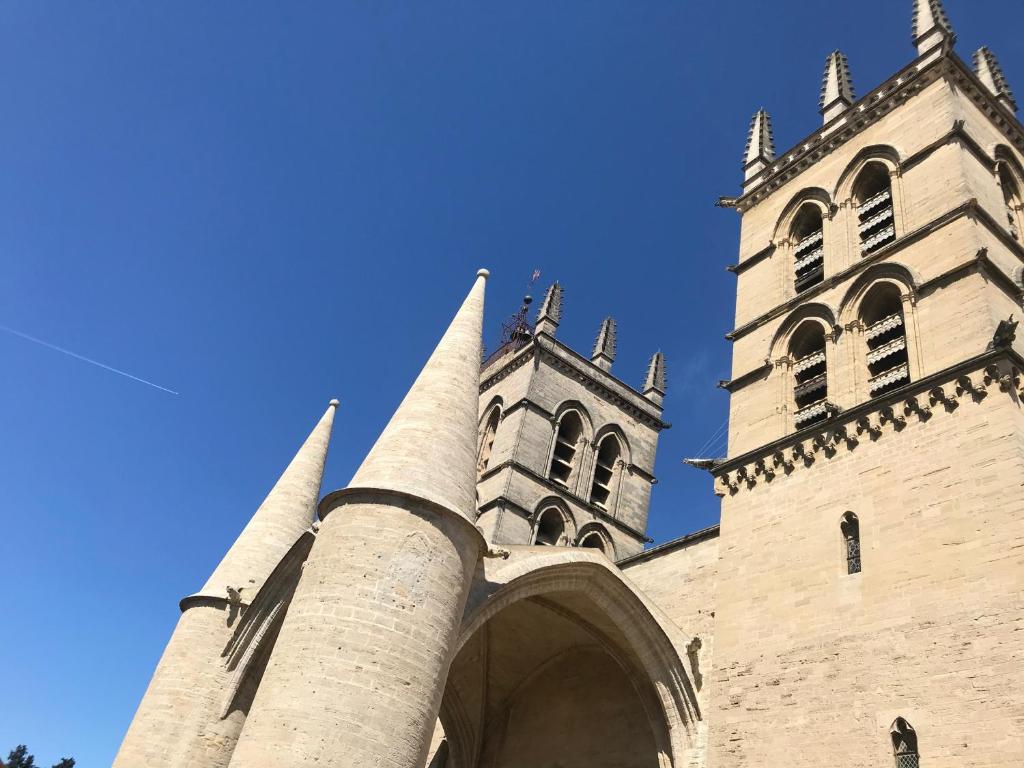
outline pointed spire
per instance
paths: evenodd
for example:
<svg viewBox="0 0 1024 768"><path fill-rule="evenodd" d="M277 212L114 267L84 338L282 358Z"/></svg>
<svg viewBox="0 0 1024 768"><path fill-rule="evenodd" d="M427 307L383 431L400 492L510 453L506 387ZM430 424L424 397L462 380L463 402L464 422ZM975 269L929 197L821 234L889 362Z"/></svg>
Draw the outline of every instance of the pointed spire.
<svg viewBox="0 0 1024 768"><path fill-rule="evenodd" d="M744 161L745 181L749 180L757 175L775 160L775 146L770 115L762 107L753 117L750 126L745 152Z"/></svg>
<svg viewBox="0 0 1024 768"><path fill-rule="evenodd" d="M947 42L951 46L956 40L956 36L943 6L941 0L914 0L912 35L913 41L917 48L920 56L933 49L943 42Z"/></svg>
<svg viewBox="0 0 1024 768"><path fill-rule="evenodd" d="M827 57L819 103L820 111L826 124L837 117L856 101L847 58L841 51L836 50Z"/></svg>
<svg viewBox="0 0 1024 768"><path fill-rule="evenodd" d="M643 393L645 397L659 405L663 403L664 396L666 391L666 379L665 358L662 352L658 350L652 357L648 367Z"/></svg>
<svg viewBox="0 0 1024 768"><path fill-rule="evenodd" d="M537 316L535 328L535 333L545 333L550 336L554 336L561 319L562 311L562 288L557 281L550 286L545 295Z"/></svg>
<svg viewBox="0 0 1024 768"><path fill-rule="evenodd" d="M987 46L983 46L974 53L974 59L975 71L979 78L989 91L1006 107L1012 112L1017 112L1017 105L1013 93L1008 84L1004 73L996 57Z"/></svg>
<svg viewBox="0 0 1024 768"><path fill-rule="evenodd" d="M230 592L240 592L242 601L249 602L273 570L313 521L321 487L322 477L338 401L332 399L326 411L269 493L201 590L198 595L225 598Z"/></svg>
<svg viewBox="0 0 1024 768"><path fill-rule="evenodd" d="M610 371L615 358L617 328L616 321L611 317L606 317L602 323L594 347L591 361L603 370Z"/></svg>
<svg viewBox="0 0 1024 768"><path fill-rule="evenodd" d="M480 270L474 285L426 364L351 481L349 487L386 489L420 497L475 520L476 504L477 428L482 327L487 270Z"/></svg>

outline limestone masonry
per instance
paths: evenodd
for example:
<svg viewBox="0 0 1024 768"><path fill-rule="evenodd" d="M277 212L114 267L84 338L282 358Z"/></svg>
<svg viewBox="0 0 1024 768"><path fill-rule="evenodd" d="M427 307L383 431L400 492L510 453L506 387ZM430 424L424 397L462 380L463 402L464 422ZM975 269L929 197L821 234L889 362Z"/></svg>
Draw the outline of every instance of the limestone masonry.
<svg viewBox="0 0 1024 768"><path fill-rule="evenodd" d="M117 768L698 768L919 768L1020 768L1024 761L1024 343L1015 332L1024 307L1024 138L1012 92L992 50L979 49L970 67L954 53L955 32L939 0L914 0L913 38L918 58L859 100L843 53L828 56L820 95L821 127L787 152L776 153L769 113L760 109L751 121L741 194L718 203L741 214L733 356L728 455L686 460L712 476L722 524L645 550L647 518L666 389L666 361L655 352L639 390L617 378L615 319L602 322L592 354L583 356L557 340L564 288L552 285L534 316L528 302L505 326L501 346L481 362L486 269L481 272L428 362L347 488L319 497L336 402L332 402L282 476L200 591L181 600L181 616L114 762Z"/></svg>

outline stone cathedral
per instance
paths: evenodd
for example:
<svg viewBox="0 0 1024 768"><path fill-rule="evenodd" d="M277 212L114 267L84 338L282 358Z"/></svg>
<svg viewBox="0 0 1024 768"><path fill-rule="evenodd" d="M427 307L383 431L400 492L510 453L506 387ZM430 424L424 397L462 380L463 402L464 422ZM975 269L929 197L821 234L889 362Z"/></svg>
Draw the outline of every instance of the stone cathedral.
<svg viewBox="0 0 1024 768"><path fill-rule="evenodd" d="M718 202L741 215L733 347L728 455L687 461L710 475L721 502L720 525L647 549L646 524L666 387L665 360L655 353L639 390L613 373L617 326L606 319L589 358L558 341L562 286L507 323L501 346L485 359L481 347L486 271L482 269L426 365L347 487L320 497L321 478L337 402L333 402L201 590L181 600L179 620L116 758L116 768L820 768L1019 768L1024 761L1024 344L1014 333L1024 305L1024 134L1012 93L992 51L982 47L968 66L954 51L955 34L940 0L915 0L912 62L858 100L843 53L828 56L820 101L823 123L788 151L776 153L768 112L758 110L750 126L740 194Z"/></svg>

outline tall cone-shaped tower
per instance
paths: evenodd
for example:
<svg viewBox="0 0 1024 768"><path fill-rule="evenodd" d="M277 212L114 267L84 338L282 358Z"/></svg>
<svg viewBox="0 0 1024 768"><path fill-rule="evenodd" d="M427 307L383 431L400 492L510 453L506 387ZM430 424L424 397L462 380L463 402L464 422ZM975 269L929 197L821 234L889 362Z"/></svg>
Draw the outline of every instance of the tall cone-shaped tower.
<svg viewBox="0 0 1024 768"><path fill-rule="evenodd" d="M474 524L479 373L486 270L481 270L474 286L418 378L348 486L320 502L323 521L230 764L233 768L387 766L391 768L423 768L472 577L485 542Z"/></svg>
<svg viewBox="0 0 1024 768"><path fill-rule="evenodd" d="M237 539L198 594L202 596L226 597L229 589L238 591L243 602L249 602L294 543L312 522L319 496L325 462L338 400L332 400L326 412Z"/></svg>
<svg viewBox="0 0 1024 768"><path fill-rule="evenodd" d="M241 713L218 716L228 678L220 655L232 632L235 621L275 567L313 521L337 404L335 399L200 592L181 600L182 613L114 762L115 768L174 768L193 765L212 768L227 765L243 722Z"/></svg>

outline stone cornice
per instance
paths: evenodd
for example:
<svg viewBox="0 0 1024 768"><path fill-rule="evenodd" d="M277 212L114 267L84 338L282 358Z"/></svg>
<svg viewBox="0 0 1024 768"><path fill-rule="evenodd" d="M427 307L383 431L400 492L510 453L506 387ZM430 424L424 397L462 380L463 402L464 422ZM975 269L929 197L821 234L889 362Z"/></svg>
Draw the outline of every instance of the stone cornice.
<svg viewBox="0 0 1024 768"><path fill-rule="evenodd" d="M760 377L766 375L772 370L773 366L770 360L766 360L762 365L732 380L724 381L719 381L718 387L732 393L741 389L755 381Z"/></svg>
<svg viewBox="0 0 1024 768"><path fill-rule="evenodd" d="M952 76L1004 133L1009 141L1020 150L1024 152L1024 126L1009 112L955 53L947 48L934 61L932 52L927 52L862 98L834 119L796 144L794 149L784 153L757 176L746 182L744 193L730 205L742 213L765 199L772 193L892 111L895 107L904 102L944 75Z"/></svg>
<svg viewBox="0 0 1024 768"><path fill-rule="evenodd" d="M825 421L800 430L734 458L728 459L710 470L715 479L716 495L734 495L745 488L753 488L760 482L770 482L804 468L812 468L819 457L832 458L839 450L854 451L862 440L878 441L886 435L904 430L909 417L924 422L939 414L952 412L966 401L980 402L990 395L992 389L1008 393L1019 399L1024 398L1024 359L1014 349L995 349L981 354L831 417Z"/></svg>
<svg viewBox="0 0 1024 768"><path fill-rule="evenodd" d="M1007 234L1004 229L979 205L976 199L972 198L912 232L906 234L882 248L866 256L847 268L826 278L822 283L791 298L765 313L747 322L726 334L725 339L735 341L754 330L824 293L868 268L898 253L911 244L960 219L967 217L975 219L983 224L1024 262L1024 247Z"/></svg>
<svg viewBox="0 0 1024 768"><path fill-rule="evenodd" d="M494 373L482 379L479 390L483 393L508 376L512 372L536 357L541 356L557 368L643 423L659 431L672 426L661 419L662 408L622 381L599 367L553 337L541 332L522 348L516 352Z"/></svg>
<svg viewBox="0 0 1024 768"><path fill-rule="evenodd" d="M706 528L663 543L639 553L623 558L616 563L620 568L649 560L662 555L670 553L679 549L711 539L716 538L720 535L720 525L714 525Z"/></svg>
<svg viewBox="0 0 1024 768"><path fill-rule="evenodd" d="M514 471L529 478L553 492L554 495L564 497L570 500L575 504L585 509L595 517L642 541L651 541L644 532L638 530L611 515L606 511L577 495L565 487L557 484L530 468L514 460L508 460L489 470L481 477L481 481L507 469ZM523 511L528 519L532 519L533 512L525 509L504 495L499 495L480 506L480 510L490 509L500 500L505 501ZM645 473L653 482L654 478L649 473Z"/></svg>
<svg viewBox="0 0 1024 768"><path fill-rule="evenodd" d="M523 398L504 409L501 415L502 420L519 410L526 409L538 414L548 419L555 419L555 414L542 407L542 406L528 398Z"/></svg>

